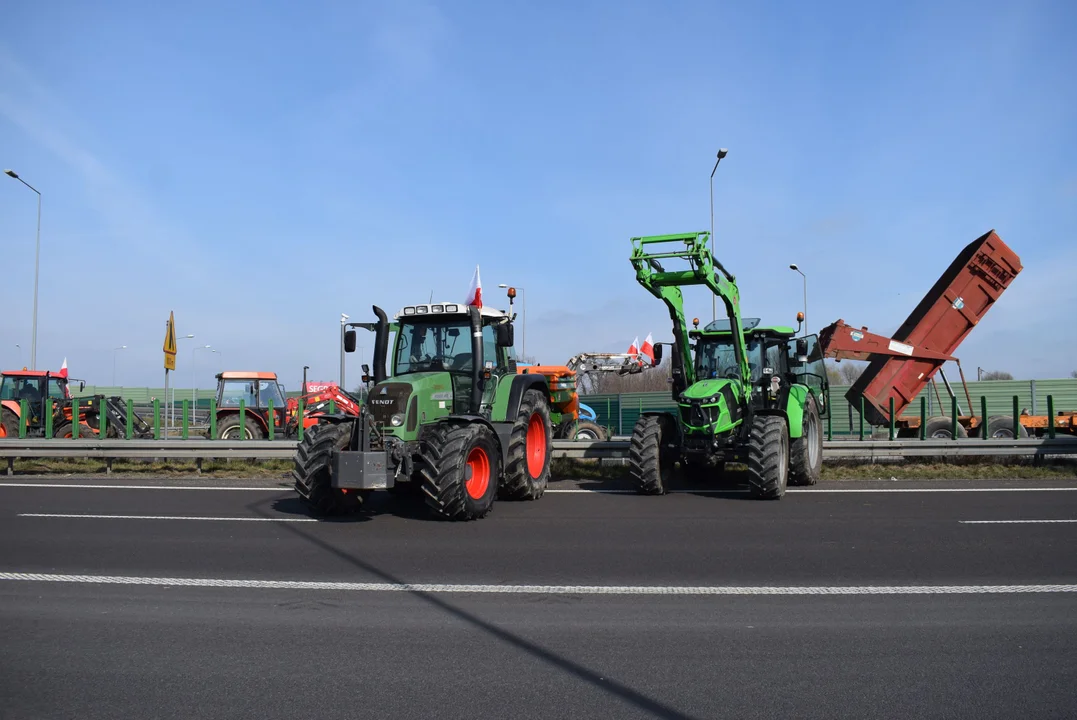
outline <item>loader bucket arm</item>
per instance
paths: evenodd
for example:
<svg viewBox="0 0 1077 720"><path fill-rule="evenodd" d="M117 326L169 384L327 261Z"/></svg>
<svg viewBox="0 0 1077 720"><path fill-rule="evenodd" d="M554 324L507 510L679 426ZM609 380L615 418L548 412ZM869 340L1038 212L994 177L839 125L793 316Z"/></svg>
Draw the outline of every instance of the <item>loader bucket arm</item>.
<svg viewBox="0 0 1077 720"><path fill-rule="evenodd" d="M735 280L713 257L707 245L709 238L709 232L690 233L632 238L633 251L630 260L636 271L636 280L647 290L666 304L673 324L674 342L674 378L680 373L685 386L690 386L698 380L692 360L687 322L684 314L682 286L704 285L721 299L729 319L734 348L743 381L748 382L750 375L740 314L739 293ZM688 261L689 269L666 271L661 261L666 259ZM674 395L684 389L674 387Z"/></svg>

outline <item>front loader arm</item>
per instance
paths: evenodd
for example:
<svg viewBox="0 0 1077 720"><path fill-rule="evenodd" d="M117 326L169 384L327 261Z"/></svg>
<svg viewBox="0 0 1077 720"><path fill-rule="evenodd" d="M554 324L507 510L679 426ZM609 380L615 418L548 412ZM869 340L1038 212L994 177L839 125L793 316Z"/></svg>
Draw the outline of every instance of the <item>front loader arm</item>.
<svg viewBox="0 0 1077 720"><path fill-rule="evenodd" d="M747 383L750 377L739 307L739 292L734 279L713 257L707 245L709 232L631 238L634 250L630 259L636 271L637 281L652 294L666 303L672 321L675 340L674 371L680 370L687 386L697 382L695 367L692 361L687 324L683 309L683 296L680 286L704 285L722 300L728 317L736 355L742 378ZM666 271L659 260L666 258L686 260L690 263L690 270ZM654 252L658 245L666 243L680 243L685 247Z"/></svg>

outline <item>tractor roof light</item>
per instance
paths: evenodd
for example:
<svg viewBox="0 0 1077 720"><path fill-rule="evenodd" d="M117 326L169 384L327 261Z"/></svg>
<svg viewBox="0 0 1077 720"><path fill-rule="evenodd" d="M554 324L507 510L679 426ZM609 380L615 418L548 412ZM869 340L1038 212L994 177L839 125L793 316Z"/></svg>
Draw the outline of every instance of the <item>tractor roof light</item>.
<svg viewBox="0 0 1077 720"><path fill-rule="evenodd" d="M429 307L425 305L420 305L415 308L417 314L429 314Z"/></svg>
<svg viewBox="0 0 1077 720"><path fill-rule="evenodd" d="M459 312L459 306L455 304L446 304L444 307L446 312L450 313L454 313Z"/></svg>
<svg viewBox="0 0 1077 720"><path fill-rule="evenodd" d="M430 306L432 313L444 313L444 306L439 304Z"/></svg>
<svg viewBox="0 0 1077 720"><path fill-rule="evenodd" d="M415 307L410 306L404 308L403 313L405 315L413 315L417 312L416 311Z"/></svg>

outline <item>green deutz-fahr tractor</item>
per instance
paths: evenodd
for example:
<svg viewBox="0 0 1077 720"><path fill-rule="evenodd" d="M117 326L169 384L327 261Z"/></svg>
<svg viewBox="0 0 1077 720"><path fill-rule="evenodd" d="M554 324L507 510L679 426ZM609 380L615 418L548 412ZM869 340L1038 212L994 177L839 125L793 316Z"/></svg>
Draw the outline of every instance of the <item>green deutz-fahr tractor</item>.
<svg viewBox="0 0 1077 720"><path fill-rule="evenodd" d="M518 370L513 350L512 299L514 291L510 289L510 312L452 303L406 306L391 323L382 309L373 307L377 322L354 324L375 333L374 374L364 365L364 380L369 385L368 400L358 416L326 415L305 436L297 448L293 472L296 490L320 515L356 511L372 490L417 491L436 515L456 521L483 518L491 509L495 498L533 500L542 496L549 481L553 426L563 420L552 408L568 399L576 388L552 385L545 375ZM395 333L391 377L385 371L390 332ZM354 329L345 333L345 350L355 350Z"/></svg>
<svg viewBox="0 0 1077 720"><path fill-rule="evenodd" d="M677 467L693 481L720 477L727 461L746 463L751 494L758 499L781 499L788 485L812 485L819 479L822 457L822 419L828 411L828 386L823 361L815 336L796 338L792 327L760 328L758 319L741 320L739 293L734 277L714 259L707 246L709 232L633 238L632 262L639 284L666 303L673 323L672 364L672 391L679 413L644 413L633 430L630 453L630 472L641 494L664 494ZM683 309L682 286L705 285L721 299L728 316L699 329L689 331ZM661 261L686 260L690 269L665 271Z"/></svg>

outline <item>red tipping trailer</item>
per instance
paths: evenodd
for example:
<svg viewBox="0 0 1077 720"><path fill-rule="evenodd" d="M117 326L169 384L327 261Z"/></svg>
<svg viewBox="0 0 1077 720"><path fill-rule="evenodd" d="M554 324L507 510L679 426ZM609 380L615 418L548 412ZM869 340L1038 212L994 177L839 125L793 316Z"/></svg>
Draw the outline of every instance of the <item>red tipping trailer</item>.
<svg viewBox="0 0 1077 720"><path fill-rule="evenodd" d="M959 418L959 435L979 428L984 420L973 415L974 406L954 351L986 314L1022 269L1020 258L992 229L963 249L891 338L868 332L866 327L857 329L840 320L820 331L819 340L825 358L867 360L869 365L847 393L846 398L856 408L863 397L865 418L871 425L887 425L890 421L890 400L894 402L895 424L907 431L920 426L920 419L900 416L938 373L953 393L941 370L945 362L954 361L958 365L969 415ZM1012 437L1014 433L1013 417L989 418L989 434L999 437ZM1024 432L1047 428L1047 418L1022 415L1019 422ZM939 418L929 436L952 436L951 418ZM1061 413L1054 424L1061 430L1072 430L1076 427L1073 413Z"/></svg>

